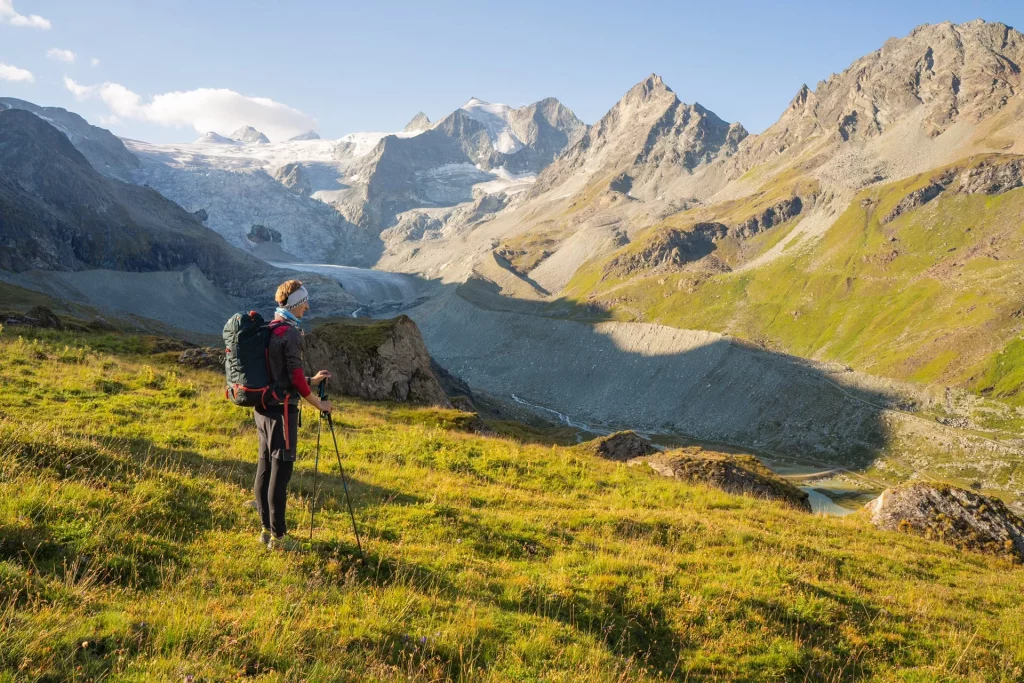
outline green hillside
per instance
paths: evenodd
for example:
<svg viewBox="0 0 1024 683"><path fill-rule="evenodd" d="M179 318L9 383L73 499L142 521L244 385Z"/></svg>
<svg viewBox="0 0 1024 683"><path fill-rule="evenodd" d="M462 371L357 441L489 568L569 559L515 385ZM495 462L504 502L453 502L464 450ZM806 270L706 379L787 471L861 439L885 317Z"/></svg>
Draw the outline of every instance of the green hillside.
<svg viewBox="0 0 1024 683"><path fill-rule="evenodd" d="M617 317L734 334L795 355L844 362L867 373L932 384L953 384L982 390L991 386L995 396L1015 396L1020 390L1020 354L1012 349L1024 327L1021 308L1024 303L1024 191L1018 190L995 196L950 192L883 225L883 220L907 195L929 184L941 171L864 190L811 249L794 248L762 266L745 269L732 256L736 248L725 243L723 255L735 272L711 273L696 270L650 271L627 277L608 276L608 265L619 253L581 269L567 288L571 301L606 305ZM757 254L765 251L794 226L792 222L758 235ZM700 221L715 215L714 207L700 210ZM980 163L981 157L959 165L954 171ZM685 223L685 213L673 221Z"/></svg>
<svg viewBox="0 0 1024 683"><path fill-rule="evenodd" d="M0 681L414 680L419 681L875 680L1021 680L1024 676L1024 570L1007 562L908 536L874 531L863 517L821 518L769 503L679 483L570 449L465 433L465 413L345 400L336 402L338 434L369 561L358 565L333 455L320 461L324 489L314 543L306 553L272 555L256 544L258 524L247 502L255 465L255 432L249 413L224 401L217 372L180 370L155 339L110 333L52 332L7 326L0 335ZM294 530L307 535L316 421L306 410L288 519Z"/></svg>

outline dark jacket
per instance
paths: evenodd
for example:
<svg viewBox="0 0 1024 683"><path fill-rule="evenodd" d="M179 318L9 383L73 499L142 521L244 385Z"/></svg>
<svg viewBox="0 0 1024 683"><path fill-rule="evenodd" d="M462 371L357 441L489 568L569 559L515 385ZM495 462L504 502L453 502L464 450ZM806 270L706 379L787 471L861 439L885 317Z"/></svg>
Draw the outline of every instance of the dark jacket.
<svg viewBox="0 0 1024 683"><path fill-rule="evenodd" d="M296 326L276 320L272 325L271 335L268 346L268 363L271 382L277 389L280 398L282 393L288 393L288 405L298 405L300 399L311 392L303 367L301 347L302 333Z"/></svg>

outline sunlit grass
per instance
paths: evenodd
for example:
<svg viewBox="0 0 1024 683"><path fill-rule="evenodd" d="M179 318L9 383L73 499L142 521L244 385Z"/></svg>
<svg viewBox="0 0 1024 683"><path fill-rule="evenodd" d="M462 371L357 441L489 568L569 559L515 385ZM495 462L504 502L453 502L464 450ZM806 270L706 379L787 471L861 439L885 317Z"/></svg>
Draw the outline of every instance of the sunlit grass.
<svg viewBox="0 0 1024 683"><path fill-rule="evenodd" d="M666 678L764 680L1020 680L1024 675L1024 570L1007 562L872 528L862 518L818 518L777 505L682 484L566 448L470 434L464 413L338 399L335 425L368 561L359 565L332 445L321 451L317 529L310 551L292 555L269 554L257 545L258 522L247 504L255 463L255 433L249 413L225 402L217 372L182 370L149 339L127 336L42 332L9 327L0 332L0 671L0 680L225 680L450 680L639 681ZM317 419L306 411L288 515L294 533L307 537Z"/></svg>

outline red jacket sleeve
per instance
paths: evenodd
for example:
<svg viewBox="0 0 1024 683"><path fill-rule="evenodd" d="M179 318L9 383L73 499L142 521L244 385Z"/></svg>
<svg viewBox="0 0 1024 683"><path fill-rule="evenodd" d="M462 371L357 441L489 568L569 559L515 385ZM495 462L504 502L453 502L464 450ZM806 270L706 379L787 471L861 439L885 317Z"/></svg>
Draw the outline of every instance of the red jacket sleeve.
<svg viewBox="0 0 1024 683"><path fill-rule="evenodd" d="M306 397L311 394L311 390L303 371L301 368L295 368L291 374L291 381L293 386L298 389L299 392L302 397Z"/></svg>

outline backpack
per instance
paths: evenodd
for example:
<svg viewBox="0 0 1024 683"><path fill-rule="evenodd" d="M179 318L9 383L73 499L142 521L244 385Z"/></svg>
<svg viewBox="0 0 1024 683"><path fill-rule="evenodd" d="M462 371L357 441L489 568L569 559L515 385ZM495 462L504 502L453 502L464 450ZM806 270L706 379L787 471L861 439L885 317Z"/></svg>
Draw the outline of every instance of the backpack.
<svg viewBox="0 0 1024 683"><path fill-rule="evenodd" d="M225 349L226 398L236 405L246 407L266 407L283 403L287 396L279 397L278 387L271 382L269 367L268 349L274 323L268 324L256 310L245 314L237 313L228 320L223 329L223 338Z"/></svg>

